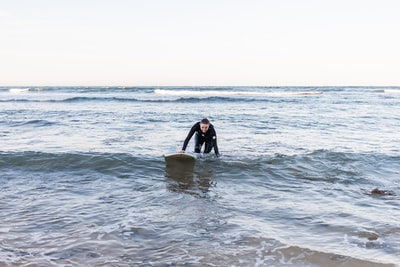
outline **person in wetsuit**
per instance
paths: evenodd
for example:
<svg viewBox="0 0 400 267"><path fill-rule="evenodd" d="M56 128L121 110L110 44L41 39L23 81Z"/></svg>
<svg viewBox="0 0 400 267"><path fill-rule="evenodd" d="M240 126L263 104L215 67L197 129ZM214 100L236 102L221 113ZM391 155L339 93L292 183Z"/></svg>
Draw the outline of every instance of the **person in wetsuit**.
<svg viewBox="0 0 400 267"><path fill-rule="evenodd" d="M204 153L210 153L213 148L215 153L218 158L220 156L217 144L217 139L216 132L213 126L208 119L204 118L199 122L195 123L190 130L183 144L182 149L179 153L185 153L186 148L191 138L195 133L195 146L194 153L200 153L202 145L205 144Z"/></svg>

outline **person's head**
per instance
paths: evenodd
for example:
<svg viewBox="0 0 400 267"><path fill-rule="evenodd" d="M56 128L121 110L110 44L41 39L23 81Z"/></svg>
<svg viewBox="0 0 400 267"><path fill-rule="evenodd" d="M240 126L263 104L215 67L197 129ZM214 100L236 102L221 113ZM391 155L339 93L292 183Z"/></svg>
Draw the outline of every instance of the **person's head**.
<svg viewBox="0 0 400 267"><path fill-rule="evenodd" d="M203 133L206 133L208 130L210 125L210 121L206 118L205 118L201 120L200 123L200 128Z"/></svg>

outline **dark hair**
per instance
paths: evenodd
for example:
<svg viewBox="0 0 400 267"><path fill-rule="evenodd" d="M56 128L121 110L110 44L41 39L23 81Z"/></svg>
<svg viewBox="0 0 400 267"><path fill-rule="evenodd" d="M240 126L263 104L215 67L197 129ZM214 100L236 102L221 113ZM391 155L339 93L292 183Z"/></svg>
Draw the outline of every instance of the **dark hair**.
<svg viewBox="0 0 400 267"><path fill-rule="evenodd" d="M200 122L202 124L210 124L210 122L207 118L203 118Z"/></svg>

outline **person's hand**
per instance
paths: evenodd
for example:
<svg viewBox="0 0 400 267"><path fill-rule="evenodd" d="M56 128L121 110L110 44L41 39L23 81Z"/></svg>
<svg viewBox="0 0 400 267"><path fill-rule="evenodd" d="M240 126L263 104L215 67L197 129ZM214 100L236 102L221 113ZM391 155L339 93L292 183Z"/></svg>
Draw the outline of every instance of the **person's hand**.
<svg viewBox="0 0 400 267"><path fill-rule="evenodd" d="M179 153L185 153L185 150L180 150Z"/></svg>

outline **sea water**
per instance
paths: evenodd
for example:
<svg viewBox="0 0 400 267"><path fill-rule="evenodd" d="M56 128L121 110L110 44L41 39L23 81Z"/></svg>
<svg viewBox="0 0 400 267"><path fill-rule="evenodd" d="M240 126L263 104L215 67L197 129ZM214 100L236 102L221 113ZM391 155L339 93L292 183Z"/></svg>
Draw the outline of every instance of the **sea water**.
<svg viewBox="0 0 400 267"><path fill-rule="evenodd" d="M40 87L0 87L0 266L400 266L400 88L394 87ZM162 155L172 148L181 146L191 126L204 117L208 117L216 129L221 157L201 156L192 171L168 170ZM193 150L193 140L189 143L188 150Z"/></svg>

